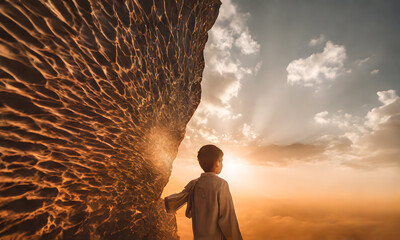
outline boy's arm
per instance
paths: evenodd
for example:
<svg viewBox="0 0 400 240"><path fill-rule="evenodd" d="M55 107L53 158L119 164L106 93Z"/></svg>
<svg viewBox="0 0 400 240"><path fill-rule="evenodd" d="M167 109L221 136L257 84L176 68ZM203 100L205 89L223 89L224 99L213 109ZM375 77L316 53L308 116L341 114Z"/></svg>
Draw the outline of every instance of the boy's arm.
<svg viewBox="0 0 400 240"><path fill-rule="evenodd" d="M164 201L166 210L168 213L174 213L180 208L187 202L188 192L186 189L182 189L184 190L179 193L173 194L166 197L165 197Z"/></svg>
<svg viewBox="0 0 400 240"><path fill-rule="evenodd" d="M174 213L179 209L187 202L188 198L189 192L195 182L193 179L192 181L187 184L181 192L170 195L166 197L165 197L164 201L166 210L168 213Z"/></svg>
<svg viewBox="0 0 400 240"><path fill-rule="evenodd" d="M243 239L241 234L236 216L233 201L230 193L229 186L227 182L223 182L221 189L218 196L219 200L219 216L218 223L221 230L224 236L228 240L241 240Z"/></svg>

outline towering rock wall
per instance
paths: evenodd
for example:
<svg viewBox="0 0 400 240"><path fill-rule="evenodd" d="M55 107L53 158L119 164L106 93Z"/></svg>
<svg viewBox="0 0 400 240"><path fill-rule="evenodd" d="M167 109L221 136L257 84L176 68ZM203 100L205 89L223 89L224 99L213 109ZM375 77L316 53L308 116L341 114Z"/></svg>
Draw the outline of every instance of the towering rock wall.
<svg viewBox="0 0 400 240"><path fill-rule="evenodd" d="M203 51L207 38L207 32L217 18L220 0L128 0L124 1L98 0L0 0L0 239L177 239L175 218L165 213L160 195L170 176L172 162L185 132L185 127L199 103L201 91L200 84L204 66Z"/></svg>

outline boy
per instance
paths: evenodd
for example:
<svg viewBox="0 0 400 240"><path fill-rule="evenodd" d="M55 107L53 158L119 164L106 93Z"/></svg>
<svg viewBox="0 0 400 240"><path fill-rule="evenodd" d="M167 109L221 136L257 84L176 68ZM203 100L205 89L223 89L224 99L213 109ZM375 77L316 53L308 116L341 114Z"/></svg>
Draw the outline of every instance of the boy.
<svg viewBox="0 0 400 240"><path fill-rule="evenodd" d="M198 152L197 158L201 167L204 171L199 178L193 180L187 184L182 192L165 197L165 204L167 212L174 212L187 202L186 216L192 219L192 224L194 240L242 240L242 238L235 212L233 203L228 184L225 180L217 176L221 171L223 166L223 151L214 145L204 145Z"/></svg>

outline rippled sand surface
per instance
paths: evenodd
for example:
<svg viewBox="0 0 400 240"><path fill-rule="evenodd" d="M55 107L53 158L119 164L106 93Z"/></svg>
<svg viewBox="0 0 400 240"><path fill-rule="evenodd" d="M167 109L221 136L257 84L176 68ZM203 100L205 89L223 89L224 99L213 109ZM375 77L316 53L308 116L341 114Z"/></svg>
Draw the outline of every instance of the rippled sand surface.
<svg viewBox="0 0 400 240"><path fill-rule="evenodd" d="M30 239L177 239L175 218L165 213L160 195L170 175L172 162L185 132L185 127L199 103L201 91L200 84L204 66L203 51L207 38L207 33L217 17L220 4L219 0L154 0L103 1L99 0L40 0L18 1L11 0L0 2L0 238L9 239L23 238Z"/></svg>

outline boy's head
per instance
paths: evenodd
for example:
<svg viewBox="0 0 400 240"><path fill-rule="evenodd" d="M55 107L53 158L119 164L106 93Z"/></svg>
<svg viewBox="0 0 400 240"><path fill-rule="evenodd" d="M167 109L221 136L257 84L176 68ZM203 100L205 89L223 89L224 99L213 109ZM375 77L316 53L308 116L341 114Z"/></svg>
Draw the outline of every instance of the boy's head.
<svg viewBox="0 0 400 240"><path fill-rule="evenodd" d="M214 172L218 174L221 172L222 168L223 154L222 150L217 147L214 145L203 145L198 152L197 158L202 169L206 172Z"/></svg>

